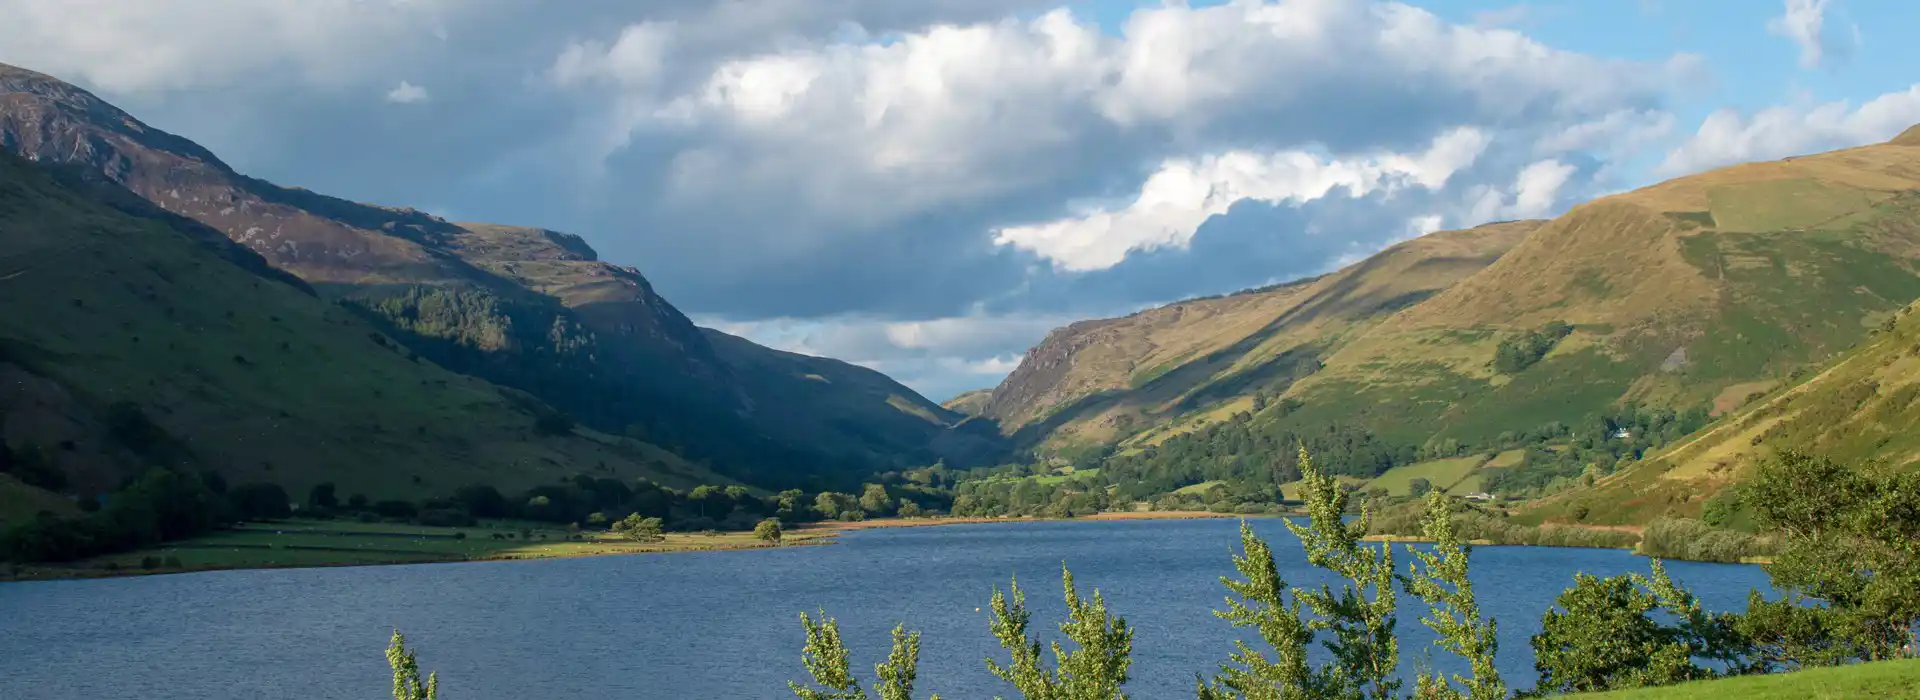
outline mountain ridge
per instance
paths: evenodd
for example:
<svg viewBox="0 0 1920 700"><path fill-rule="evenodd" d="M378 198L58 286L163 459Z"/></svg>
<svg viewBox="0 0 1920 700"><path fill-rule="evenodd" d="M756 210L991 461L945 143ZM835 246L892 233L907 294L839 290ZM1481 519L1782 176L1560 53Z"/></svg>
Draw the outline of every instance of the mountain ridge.
<svg viewBox="0 0 1920 700"><path fill-rule="evenodd" d="M540 228L452 222L411 209L356 203L241 175L192 141L153 128L80 88L25 69L0 66L0 146L45 164L66 164L87 170L174 215L200 222L310 285L323 297L344 304L430 360L533 394L601 430L660 442L743 477L786 485L817 476L903 468L946 457L928 446L947 443L946 426L923 422L907 439L921 449L877 449L834 442L858 432L832 429L837 424L893 419L889 409L858 401L837 402L850 413L823 415L807 407L750 395L746 387L779 382L741 375L741 368L779 365L747 360L737 348L731 363L721 358L706 333L656 292L639 270L602 261L581 237Z"/></svg>

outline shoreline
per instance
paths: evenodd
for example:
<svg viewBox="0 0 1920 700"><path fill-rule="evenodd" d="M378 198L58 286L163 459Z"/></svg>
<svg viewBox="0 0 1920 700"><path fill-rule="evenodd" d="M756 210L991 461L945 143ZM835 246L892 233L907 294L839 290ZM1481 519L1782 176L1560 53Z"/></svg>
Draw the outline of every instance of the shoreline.
<svg viewBox="0 0 1920 700"><path fill-rule="evenodd" d="M592 539L575 550L538 552L507 551L477 555L422 556L418 558L389 560L375 559L310 562L249 562L150 568L124 566L39 564L18 566L16 571L0 570L0 583L39 581L87 580L198 573L219 571L455 564L623 556L702 553L835 545L840 534L866 530L981 524L1093 521L1178 520L1285 517L1278 514L1224 514L1205 511L1130 511L1108 512L1074 518L943 516L916 518L889 518L850 522L800 523L788 530L782 544L775 545L752 539L750 533L734 532L716 534L671 533L660 543L631 543ZM188 549L178 542L169 545L103 557L108 560L125 560Z"/></svg>
<svg viewBox="0 0 1920 700"><path fill-rule="evenodd" d="M779 545L753 539L750 533L669 533L661 543L639 543L597 538L579 542L554 543L561 547L542 545L531 550L511 549L479 554L433 556L430 552L410 552L422 556L400 559L367 558L338 561L236 561L151 569L134 566L111 567L99 560L77 565L15 565L11 571L0 569L0 583L36 581L82 580L256 569L281 569L476 563L623 556L702 553L835 545L842 534L871 530L949 526L953 525L1096 521L1160 521L1286 518L1299 514L1235 514L1204 511L1117 511L1070 518L1031 517L939 516L915 518L888 518L862 521L805 523L793 526ZM200 548L187 542L100 558L108 561L127 560ZM1369 535L1362 539L1369 542L1410 543L1426 542L1426 538L1409 535ZM1503 546L1490 541L1478 540L1468 543L1476 547ZM292 548L284 547L257 550L284 554ZM1739 563L1743 564L1766 563L1765 557ZM1598 547L1631 551L1631 548Z"/></svg>

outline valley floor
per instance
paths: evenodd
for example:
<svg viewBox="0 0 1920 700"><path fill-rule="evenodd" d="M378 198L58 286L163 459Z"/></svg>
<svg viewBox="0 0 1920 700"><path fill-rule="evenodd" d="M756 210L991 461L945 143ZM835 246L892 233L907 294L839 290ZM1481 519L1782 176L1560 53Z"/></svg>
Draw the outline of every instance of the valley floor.
<svg viewBox="0 0 1920 700"><path fill-rule="evenodd" d="M1716 700L1735 698L1746 700L1859 700L1905 698L1920 698L1920 660L1899 660L1832 668L1814 669L1782 674L1742 677L1684 684L1666 687L1570 696L1584 700Z"/></svg>

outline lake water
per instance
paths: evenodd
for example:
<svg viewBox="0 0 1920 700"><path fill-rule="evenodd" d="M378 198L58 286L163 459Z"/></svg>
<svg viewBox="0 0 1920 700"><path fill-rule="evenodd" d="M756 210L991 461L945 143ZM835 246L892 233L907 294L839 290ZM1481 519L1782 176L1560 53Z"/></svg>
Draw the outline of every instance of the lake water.
<svg viewBox="0 0 1920 700"><path fill-rule="evenodd" d="M1136 630L1130 696L1144 700L1191 697L1195 672L1212 673L1242 635L1211 615L1226 594L1217 577L1230 574L1238 524L1225 520L1025 523L875 530L848 534L837 545L748 551L414 566L237 571L120 579L0 584L0 696L10 700L136 698L368 700L391 695L382 651L394 626L405 631L427 670L438 670L447 700L604 699L666 700L792 698L785 681L802 677L800 612L822 608L839 619L861 678L870 683L872 664L886 654L888 632L897 620L923 632L921 690L964 700L1011 692L985 669L983 658L1001 653L988 632L986 609L992 587L1017 574L1034 612L1034 629L1051 632L1063 615L1058 574L1062 561L1070 565L1084 594L1096 586ZM1535 681L1527 639L1556 595L1581 571L1603 576L1647 569L1647 560L1616 550L1486 547L1474 553L1474 578L1483 608L1501 622L1501 669L1516 688ZM1741 608L1748 590L1767 585L1758 567L1674 562L1669 569L1713 610ZM1321 581L1279 520L1254 522L1273 545L1290 584ZM1431 639L1411 602L1401 612L1403 669L1418 666ZM1435 649L1433 666L1454 668L1453 658Z"/></svg>

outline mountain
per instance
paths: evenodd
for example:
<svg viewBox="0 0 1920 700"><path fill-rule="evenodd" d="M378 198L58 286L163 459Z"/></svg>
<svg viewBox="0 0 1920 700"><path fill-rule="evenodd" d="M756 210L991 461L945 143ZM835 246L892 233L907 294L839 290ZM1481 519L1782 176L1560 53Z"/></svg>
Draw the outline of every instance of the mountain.
<svg viewBox="0 0 1920 700"><path fill-rule="evenodd" d="M1501 442L1501 435L1554 423L1574 424L1619 406L1633 405L1725 412L1745 398L1842 352L1920 294L1920 150L1899 139L1890 143L1720 169L1585 203L1539 228L1492 265L1379 325L1324 360L1325 368L1288 392L1301 406L1293 421L1356 421L1402 443L1451 440L1471 445Z"/></svg>
<svg viewBox="0 0 1920 700"><path fill-rule="evenodd" d="M1670 433L1668 415L1721 414L1848 349L1920 293L1920 127L1887 143L1715 170L1588 202L1551 221L1501 224L1416 238L1331 275L1222 297L1181 302L1120 319L1079 322L1054 332L992 393L984 410L1024 443L1060 449L1114 444L1126 455L1247 415L1273 435L1363 435L1369 454L1441 455L1516 447L1525 435L1560 435L1625 411L1655 409L1650 419ZM1209 459L1227 458L1229 432L1207 437Z"/></svg>
<svg viewBox="0 0 1920 700"><path fill-rule="evenodd" d="M342 493L388 498L440 495L472 482L517 490L586 471L626 479L645 477L682 487L730 481L653 445L551 422L552 410L530 395L450 372L427 362L353 313L319 298L304 282L273 269L250 251L191 219L173 216L91 177L92 171L36 166L10 153L0 153L0 405L0 520L41 510L72 511L73 505L52 492L99 494L151 465L220 473L233 483L273 482L298 495L316 483L335 482Z"/></svg>
<svg viewBox="0 0 1920 700"><path fill-rule="evenodd" d="M992 391L981 412L1026 441L1064 446L1109 443L1128 438L1143 444L1189 430L1208 419L1250 409L1257 398L1284 394L1293 382L1319 371L1320 364L1374 325L1446 289L1493 263L1543 222L1519 221L1434 233L1395 245L1365 260L1328 275L1240 293L1181 302L1120 318L1079 322L1057 330L1028 352L1017 369Z"/></svg>
<svg viewBox="0 0 1920 700"><path fill-rule="evenodd" d="M154 129L79 88L29 70L0 66L0 145L38 162L80 166L169 212L204 224L259 255L270 267L293 274L428 360L458 372L526 391L594 428L658 443L736 477L771 486L795 485L819 477L847 480L860 473L914 466L945 458L964 462L967 455L943 451L955 442L944 423L876 413L858 396L796 403L781 377L756 376L791 364L770 349L748 344L720 353L709 336L658 294L637 269L604 263L579 237L538 228L451 222L415 210L368 205L276 185L237 173L205 149L183 138ZM903 435L846 429L877 418L908 430ZM914 398L901 406L927 403L895 383L889 391ZM956 441L970 451L978 440Z"/></svg>
<svg viewBox="0 0 1920 700"><path fill-rule="evenodd" d="M1585 488L1575 488L1539 503L1521 517L1531 520L1637 525L1662 516L1700 517L1707 499L1741 480L1760 458L1789 449L1853 464L1875 461L1908 469L1920 464L1920 314L1910 305L1882 323L1865 342L1825 368L1807 373L1799 382L1768 392L1757 392L1752 401L1703 430Z"/></svg>
<svg viewBox="0 0 1920 700"><path fill-rule="evenodd" d="M940 405L950 411L967 416L977 416L983 414L991 400L994 392L990 389L980 389L964 392L951 398Z"/></svg>

